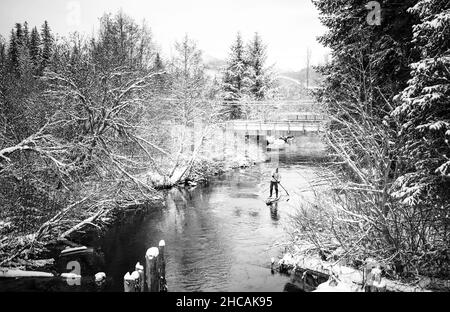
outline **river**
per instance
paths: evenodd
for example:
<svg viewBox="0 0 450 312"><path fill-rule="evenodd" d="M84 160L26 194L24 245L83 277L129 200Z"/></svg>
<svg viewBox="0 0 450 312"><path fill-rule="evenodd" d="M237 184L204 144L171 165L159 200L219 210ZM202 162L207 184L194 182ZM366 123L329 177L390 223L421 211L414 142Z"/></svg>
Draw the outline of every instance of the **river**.
<svg viewBox="0 0 450 312"><path fill-rule="evenodd" d="M295 140L284 148L268 151L264 145L259 146L261 152L266 154L267 161L249 168L233 170L211 179L207 185L200 185L191 189L175 188L168 191L164 206L141 209L131 209L123 213L122 218L106 234L92 242L92 246L101 257L101 261L94 264L92 271L105 271L109 281L101 291L123 291L123 276L128 271L132 271L137 261L144 263L145 252L149 247L156 246L162 238L166 242L166 278L169 291L235 291L239 292L252 291L258 292L273 291L305 291L305 285L298 285L288 276L270 272L270 258L280 259L289 239L288 232L291 222L290 216L296 212L299 202L314 199L310 185L320 176L320 162L325 154L323 145L317 135L297 135ZM283 184L290 196L280 187L279 191L283 196L277 205L270 207L264 203L269 194L270 172L278 166ZM84 283L80 286L67 287L59 282L59 286L42 286L38 283L16 285L15 290L31 289L36 290L92 290L92 283Z"/></svg>

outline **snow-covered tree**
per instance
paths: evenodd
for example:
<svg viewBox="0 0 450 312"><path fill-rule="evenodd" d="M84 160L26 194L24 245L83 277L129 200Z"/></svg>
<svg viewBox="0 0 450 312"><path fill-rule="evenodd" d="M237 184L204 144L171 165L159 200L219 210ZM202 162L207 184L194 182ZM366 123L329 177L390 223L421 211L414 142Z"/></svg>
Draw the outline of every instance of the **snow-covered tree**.
<svg viewBox="0 0 450 312"><path fill-rule="evenodd" d="M159 53L156 53L156 55L153 67L155 71L165 70L164 69L164 65L161 58Z"/></svg>
<svg viewBox="0 0 450 312"><path fill-rule="evenodd" d="M54 39L51 33L51 30L49 26L47 21L46 20L42 26L41 35L41 36L43 47L42 46L41 65L41 72L49 65L52 55L53 47L54 43Z"/></svg>
<svg viewBox="0 0 450 312"><path fill-rule="evenodd" d="M235 119L240 118L242 113L240 105L236 104L246 93L248 95L251 84L250 74L248 64L246 58L244 44L240 33L238 33L235 42L231 47L230 52L224 72L223 79L223 99L227 102L226 109L230 118ZM232 105L228 105L231 101Z"/></svg>
<svg viewBox="0 0 450 312"><path fill-rule="evenodd" d="M18 67L19 57L19 47L17 38L15 30L11 30L9 45L8 52L8 61L10 69L10 72L16 71Z"/></svg>
<svg viewBox="0 0 450 312"><path fill-rule="evenodd" d="M266 68L267 52L266 53L267 47L262 41L258 33L255 33L253 40L248 44L247 49L247 60L250 83L249 92L252 97L257 100L261 100L266 98L271 95L271 92L274 86L274 82L273 75L271 68Z"/></svg>
<svg viewBox="0 0 450 312"><path fill-rule="evenodd" d="M41 43L40 36L38 31L36 27L34 27L31 32L30 43L30 48L29 46L31 60L32 60L35 70L38 71L41 61L41 46L40 48Z"/></svg>
<svg viewBox="0 0 450 312"><path fill-rule="evenodd" d="M155 59L153 63L153 67L152 68L155 73L160 73L155 78L155 93L159 95L168 87L168 84L169 80L166 72L165 71L165 67L166 67L159 53L156 53Z"/></svg>
<svg viewBox="0 0 450 312"><path fill-rule="evenodd" d="M120 10L117 14L104 14L100 20L100 32L99 37L95 42L96 50L95 54L109 67L122 65L130 66L134 68L139 68L150 67L155 53L154 47L152 40L150 28L144 23L140 26L129 16Z"/></svg>
<svg viewBox="0 0 450 312"><path fill-rule="evenodd" d="M0 67L4 66L4 65L6 61L6 48L4 42L3 43L3 39L0 35Z"/></svg>
<svg viewBox="0 0 450 312"><path fill-rule="evenodd" d="M175 42L175 49L176 53L173 59L170 67L170 71L172 78L172 89L173 97L177 100L171 111L174 119L178 119L179 123L186 126L191 125L198 116L201 116L201 103L205 93L206 75L205 77L204 66L202 60L202 54L197 46L196 42L191 39L186 35L181 42Z"/></svg>
<svg viewBox="0 0 450 312"><path fill-rule="evenodd" d="M30 34L28 26L28 24L25 20L23 28L23 44L28 47L29 47L30 41Z"/></svg>
<svg viewBox="0 0 450 312"><path fill-rule="evenodd" d="M397 181L399 189L396 195L401 196L408 204L431 204L436 207L447 200L446 214L448 223L449 217L448 212L450 181L450 22L450 2L438 0L422 0L408 11L420 17L420 21L414 28L414 41L421 53L421 57L419 61L412 64L412 76L406 88L398 97L401 104L392 115L400 118L402 125L400 134L404 142L402 150L402 154L408 166L406 172ZM441 213L443 218L445 213Z"/></svg>

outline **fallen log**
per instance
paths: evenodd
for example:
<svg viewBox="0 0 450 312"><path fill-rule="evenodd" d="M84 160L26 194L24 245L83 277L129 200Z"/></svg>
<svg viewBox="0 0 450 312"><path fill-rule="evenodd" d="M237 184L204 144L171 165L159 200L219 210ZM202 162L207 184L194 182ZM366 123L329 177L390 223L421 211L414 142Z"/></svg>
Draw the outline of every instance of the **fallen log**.
<svg viewBox="0 0 450 312"><path fill-rule="evenodd" d="M65 238L74 232L75 232L87 225L91 225L97 227L98 229L98 226L93 223L93 222L107 210L103 209L100 209L97 213L90 217L84 220L65 232L58 237L58 239L63 239Z"/></svg>
<svg viewBox="0 0 450 312"><path fill-rule="evenodd" d="M1 268L0 269L0 278L22 278L26 277L30 278L44 278L55 277L54 274L45 272L33 271L27 271L15 269Z"/></svg>
<svg viewBox="0 0 450 312"><path fill-rule="evenodd" d="M35 239L38 240L55 224L60 221L65 214L70 210L80 204L81 204L89 198L89 196L88 196L86 197L85 197L79 201L72 204L66 207L59 212L53 217L49 220L44 223L38 230L35 235Z"/></svg>

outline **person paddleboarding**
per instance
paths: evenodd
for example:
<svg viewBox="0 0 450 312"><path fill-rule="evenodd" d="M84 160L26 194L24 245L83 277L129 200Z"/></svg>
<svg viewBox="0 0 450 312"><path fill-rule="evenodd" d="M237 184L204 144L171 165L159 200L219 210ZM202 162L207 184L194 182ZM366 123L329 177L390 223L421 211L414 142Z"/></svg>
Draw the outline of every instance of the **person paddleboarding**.
<svg viewBox="0 0 450 312"><path fill-rule="evenodd" d="M273 192L274 187L276 196L275 198L278 198L278 184L279 184L281 179L281 175L279 174L279 170L278 168L274 168L276 169L272 172L270 184L270 194L269 198L272 198Z"/></svg>
<svg viewBox="0 0 450 312"><path fill-rule="evenodd" d="M281 176L278 168L275 168L271 175L270 188L270 195L268 199L267 198L266 203L268 206L273 204L274 203L278 202L278 201L281 197L282 196L279 197L278 189L278 185L280 185L286 193L287 197L287 201L289 201L289 196L290 196L288 192L283 186L280 181L281 181ZM274 198L272 197L273 193L273 189L275 189L275 193L276 197Z"/></svg>

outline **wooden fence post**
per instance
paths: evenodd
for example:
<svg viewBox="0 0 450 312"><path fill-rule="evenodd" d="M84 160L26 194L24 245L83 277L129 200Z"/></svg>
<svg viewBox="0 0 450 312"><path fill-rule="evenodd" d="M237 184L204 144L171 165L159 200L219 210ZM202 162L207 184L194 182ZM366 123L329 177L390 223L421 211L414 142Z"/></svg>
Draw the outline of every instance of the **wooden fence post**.
<svg viewBox="0 0 450 312"><path fill-rule="evenodd" d="M153 292L159 292L159 276L157 268L157 259L159 252L158 248L154 247L152 247L147 250L145 258L146 258L146 275L147 287L148 291Z"/></svg>
<svg viewBox="0 0 450 312"><path fill-rule="evenodd" d="M165 246L165 242L166 241L162 240L159 243L159 249L158 264L159 280L160 284L159 289L162 293L167 291L167 287L165 275L165 259L164 254Z"/></svg>
<svg viewBox="0 0 450 312"><path fill-rule="evenodd" d="M128 271L124 276L124 291L127 292L139 292L140 288L139 283L139 273L136 271L134 271L131 275Z"/></svg>
<svg viewBox="0 0 450 312"><path fill-rule="evenodd" d="M140 292L144 292L145 282L144 272L144 268L138 261L135 267L135 271L138 272L139 276L139 284Z"/></svg>

